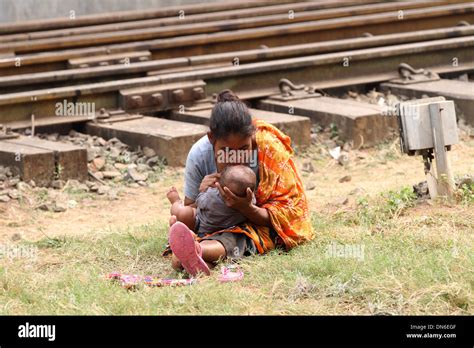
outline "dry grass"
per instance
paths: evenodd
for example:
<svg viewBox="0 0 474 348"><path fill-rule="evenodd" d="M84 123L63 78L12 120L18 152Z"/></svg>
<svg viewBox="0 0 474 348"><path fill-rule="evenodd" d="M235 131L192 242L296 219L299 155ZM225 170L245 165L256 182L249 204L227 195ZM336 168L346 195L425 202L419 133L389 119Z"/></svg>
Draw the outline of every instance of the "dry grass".
<svg viewBox="0 0 474 348"><path fill-rule="evenodd" d="M168 185L182 180L182 172L175 172L157 186L128 193L104 213L107 202L96 201L92 207L81 205L75 213L83 215L68 221L65 215L42 216L14 207L26 218L23 223L9 227L7 232L19 231L23 236L22 240L8 243L9 247L31 246L39 248L37 258L3 257L0 261L0 314L297 314L455 314L466 315L473 314L474 258L473 238L474 224L474 202L468 190L460 192L456 202L417 202L406 187L424 178L419 159L402 157L391 143L380 148L366 151L360 160L354 155L349 168L343 168L331 161L320 147L300 156L298 162L311 161L316 169L314 173L303 173L305 183L316 182L316 188L308 192L317 236L315 240L287 253L275 251L263 256L250 257L240 262L246 276L240 283L220 284L217 280L218 270L194 286L179 288L142 288L136 291L128 291L104 279L103 275L112 271L180 277L160 255L166 240L166 218L168 206L163 197ZM453 165L457 174L473 173L474 145L467 142L454 150ZM138 206L142 199L154 207L131 221L124 209L115 209L115 204ZM352 248L360 253L339 255L330 252L334 246ZM340 196L349 197L349 204L335 204L334 200ZM340 184L337 179L350 173L351 182ZM33 226L41 228L41 232L27 233ZM356 188L358 193L348 194Z"/></svg>

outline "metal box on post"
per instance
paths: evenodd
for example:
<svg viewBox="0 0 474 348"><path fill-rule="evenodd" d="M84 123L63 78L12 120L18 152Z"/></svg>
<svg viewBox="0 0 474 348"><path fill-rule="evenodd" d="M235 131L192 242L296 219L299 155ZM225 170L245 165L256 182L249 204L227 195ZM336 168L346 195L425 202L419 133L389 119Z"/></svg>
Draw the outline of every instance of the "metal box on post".
<svg viewBox="0 0 474 348"><path fill-rule="evenodd" d="M433 132L429 106L431 104L439 104L440 110L442 110L442 118L444 142L444 146L450 146L459 142L458 132L457 127L455 109L453 101L448 101L443 97L435 97L415 100L399 103L397 113L399 116L400 128L401 146L402 152L413 155L421 151L435 148L433 137Z"/></svg>

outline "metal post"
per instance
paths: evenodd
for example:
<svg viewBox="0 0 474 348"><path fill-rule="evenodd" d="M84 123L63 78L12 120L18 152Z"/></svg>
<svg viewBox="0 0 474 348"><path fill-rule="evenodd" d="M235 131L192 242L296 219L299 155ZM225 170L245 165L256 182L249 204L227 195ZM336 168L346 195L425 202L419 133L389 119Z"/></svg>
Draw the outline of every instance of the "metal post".
<svg viewBox="0 0 474 348"><path fill-rule="evenodd" d="M429 109L431 124L434 148L434 152L437 172L437 188L438 194L450 198L453 196L454 188L454 179L451 170L447 154L443 129L442 111L443 110L438 103L429 104Z"/></svg>

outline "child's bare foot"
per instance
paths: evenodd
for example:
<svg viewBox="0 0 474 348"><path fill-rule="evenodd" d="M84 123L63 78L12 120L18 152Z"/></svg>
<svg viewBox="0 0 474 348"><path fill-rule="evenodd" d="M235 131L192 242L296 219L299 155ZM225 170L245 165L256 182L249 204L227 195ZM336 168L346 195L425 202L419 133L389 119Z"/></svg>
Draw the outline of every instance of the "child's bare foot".
<svg viewBox="0 0 474 348"><path fill-rule="evenodd" d="M177 217L175 215L171 215L171 217L169 219L169 225L170 227L174 225L177 221ZM197 238L197 236L191 229L191 232L195 239ZM196 243L200 244L197 242L196 242Z"/></svg>
<svg viewBox="0 0 474 348"><path fill-rule="evenodd" d="M169 200L171 204L173 204L181 200L178 192L175 187L171 187L169 191L167 193L167 197Z"/></svg>

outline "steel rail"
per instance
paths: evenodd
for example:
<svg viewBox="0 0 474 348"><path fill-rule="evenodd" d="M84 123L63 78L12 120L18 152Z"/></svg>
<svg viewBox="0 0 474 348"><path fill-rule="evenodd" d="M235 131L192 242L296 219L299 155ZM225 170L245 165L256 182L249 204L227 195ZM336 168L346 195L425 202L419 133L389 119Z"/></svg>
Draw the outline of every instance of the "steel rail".
<svg viewBox="0 0 474 348"><path fill-rule="evenodd" d="M148 77L39 90L0 95L0 113L2 122L29 119L33 112L38 118L54 115L54 104L66 100L95 102L96 109L103 107L117 108L117 91L129 88L201 79L206 81L208 93L216 92L223 88L230 88L253 97L261 97L273 94L278 92L278 81L284 77L300 83L335 86L337 78L344 75L344 80L338 79L342 85L352 84L351 79L360 83L379 82L385 79L396 77L398 64L402 61L416 67L436 69L440 72L463 71L471 71L474 67L472 52L474 45L474 36L436 40L422 43L418 42L393 46L372 48L278 60L245 64L230 67L206 69ZM458 61L458 67L452 64L453 57ZM343 64L346 60L350 63L347 67Z"/></svg>
<svg viewBox="0 0 474 348"><path fill-rule="evenodd" d="M181 68L186 69L190 67L200 70L200 65L224 63L234 64L237 57L240 64L252 62L334 52L345 50L358 49L414 42L423 42L440 39L474 35L474 25L441 29L426 30L351 39L338 40L299 45L293 45L270 48L265 48L216 54L176 58L134 63L95 67L83 69L71 69L56 71L0 77L0 91L4 90L9 87L17 86L17 88L28 89L33 85L49 83L56 87L62 84L75 84L85 79L103 81L110 79L126 78L127 74L141 76L147 72L173 68Z"/></svg>

